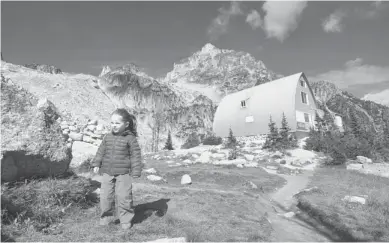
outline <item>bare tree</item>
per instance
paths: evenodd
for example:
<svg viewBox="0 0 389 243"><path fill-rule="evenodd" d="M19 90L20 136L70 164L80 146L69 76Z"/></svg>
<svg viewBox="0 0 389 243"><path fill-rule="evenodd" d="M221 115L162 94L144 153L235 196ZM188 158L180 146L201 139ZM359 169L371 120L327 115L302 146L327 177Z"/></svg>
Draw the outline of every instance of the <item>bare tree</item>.
<svg viewBox="0 0 389 243"><path fill-rule="evenodd" d="M149 126L152 130L152 140L151 149L153 152L157 152L159 150L158 146L161 132L165 127L166 119L167 121L166 111L162 110L157 110L159 111L153 111L152 120L152 121L149 125Z"/></svg>

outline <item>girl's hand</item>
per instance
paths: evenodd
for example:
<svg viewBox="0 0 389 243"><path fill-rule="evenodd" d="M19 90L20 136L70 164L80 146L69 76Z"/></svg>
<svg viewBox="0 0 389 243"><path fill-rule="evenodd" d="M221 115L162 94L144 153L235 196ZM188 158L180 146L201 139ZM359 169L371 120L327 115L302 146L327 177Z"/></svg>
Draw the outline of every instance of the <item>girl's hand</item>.
<svg viewBox="0 0 389 243"><path fill-rule="evenodd" d="M93 172L97 174L99 171L99 167L94 167L93 170Z"/></svg>

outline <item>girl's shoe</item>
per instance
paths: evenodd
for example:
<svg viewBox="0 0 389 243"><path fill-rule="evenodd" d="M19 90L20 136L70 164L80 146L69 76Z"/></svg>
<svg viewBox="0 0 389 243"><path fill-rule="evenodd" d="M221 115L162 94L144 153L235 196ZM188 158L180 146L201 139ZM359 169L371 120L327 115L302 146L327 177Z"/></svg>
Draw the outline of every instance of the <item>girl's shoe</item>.
<svg viewBox="0 0 389 243"><path fill-rule="evenodd" d="M127 230L131 228L131 224L129 223L123 223L125 224L121 224L121 228L124 230Z"/></svg>
<svg viewBox="0 0 389 243"><path fill-rule="evenodd" d="M103 217L105 218L100 218L100 226L105 226L109 225L110 221L110 218L108 217Z"/></svg>

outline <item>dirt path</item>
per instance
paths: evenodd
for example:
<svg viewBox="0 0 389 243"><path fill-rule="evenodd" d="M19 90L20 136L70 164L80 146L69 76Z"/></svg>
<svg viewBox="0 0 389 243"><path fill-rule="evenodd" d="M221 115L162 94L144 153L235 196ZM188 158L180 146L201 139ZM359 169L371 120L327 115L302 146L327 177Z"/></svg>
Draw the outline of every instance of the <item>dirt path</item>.
<svg viewBox="0 0 389 243"><path fill-rule="evenodd" d="M332 240L326 236L326 232L322 229L320 230L305 222L296 216L300 212L296 206L296 202L293 195L306 187L313 172L307 171L302 174L293 176L291 175L286 175L278 174L287 180L287 184L272 194L271 197L274 207L274 213L270 214L268 218L270 221L274 230L273 241L293 241L298 242L313 241L317 242L330 241ZM283 215L291 212L298 213L295 215L289 218Z"/></svg>

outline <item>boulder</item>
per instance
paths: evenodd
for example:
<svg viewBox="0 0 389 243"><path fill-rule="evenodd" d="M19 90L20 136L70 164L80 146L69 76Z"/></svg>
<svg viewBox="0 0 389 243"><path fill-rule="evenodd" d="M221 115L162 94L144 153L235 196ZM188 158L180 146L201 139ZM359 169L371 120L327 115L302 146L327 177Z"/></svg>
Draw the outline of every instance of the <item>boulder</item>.
<svg viewBox="0 0 389 243"><path fill-rule="evenodd" d="M96 129L96 125L88 125L87 128L88 130L93 131Z"/></svg>
<svg viewBox="0 0 389 243"><path fill-rule="evenodd" d="M102 124L98 124L97 126L96 124L96 129L94 130L99 131L103 131L104 130L104 126Z"/></svg>
<svg viewBox="0 0 389 243"><path fill-rule="evenodd" d="M235 165L239 168L243 168L245 167L241 164L240 164Z"/></svg>
<svg viewBox="0 0 389 243"><path fill-rule="evenodd" d="M368 164L372 163L372 160L369 158L362 156L356 156L357 158L357 162L361 164Z"/></svg>
<svg viewBox="0 0 389 243"><path fill-rule="evenodd" d="M244 156L246 160L251 161L253 160L255 156L250 154L245 154Z"/></svg>
<svg viewBox="0 0 389 243"><path fill-rule="evenodd" d="M159 176L153 175L148 175L147 178L148 180L153 181L158 181L163 180L163 178Z"/></svg>
<svg viewBox="0 0 389 243"><path fill-rule="evenodd" d="M82 142L83 140L84 142L93 144L95 141L96 140L91 137L86 135L85 134L82 138Z"/></svg>
<svg viewBox="0 0 389 243"><path fill-rule="evenodd" d="M83 141L83 134L74 132L70 132L69 134L69 138L70 138L74 141Z"/></svg>
<svg viewBox="0 0 389 243"><path fill-rule="evenodd" d="M181 179L181 184L184 185L191 184L192 182L191 178L188 174L184 174Z"/></svg>
<svg viewBox="0 0 389 243"><path fill-rule="evenodd" d="M88 122L88 125L92 125L96 126L98 122L97 120L92 120Z"/></svg>
<svg viewBox="0 0 389 243"><path fill-rule="evenodd" d="M69 127L66 123L66 125L62 125L62 123L60 126L62 130L67 129L69 129Z"/></svg>
<svg viewBox="0 0 389 243"><path fill-rule="evenodd" d="M158 172L153 168L148 168L150 169L145 169L144 172L147 173L151 174L155 174Z"/></svg>
<svg viewBox="0 0 389 243"><path fill-rule="evenodd" d="M208 163L210 162L210 158L212 154L212 153L208 151L204 151L206 152L203 152L197 160L197 162L204 163Z"/></svg>
<svg viewBox="0 0 389 243"><path fill-rule="evenodd" d="M354 203L359 203L364 205L366 203L366 199L362 197L356 196L346 196L341 200L344 201Z"/></svg>
<svg viewBox="0 0 389 243"><path fill-rule="evenodd" d="M34 176L48 176L62 174L68 169L71 158L71 151L66 145L57 118L59 117L53 104L48 101L38 101L38 98L12 82L3 78L1 80L1 136L1 176L2 181L13 181L22 178L28 178Z"/></svg>
<svg viewBox="0 0 389 243"><path fill-rule="evenodd" d="M348 164L346 168L348 169L346 170L359 170L363 169L363 164Z"/></svg>
<svg viewBox="0 0 389 243"><path fill-rule="evenodd" d="M295 217L295 213L293 212L287 212L289 213L285 213L284 216L284 217L289 218L293 217L294 215Z"/></svg>
<svg viewBox="0 0 389 243"><path fill-rule="evenodd" d="M79 166L83 163L88 160L92 160L96 154L98 149L98 147L89 143L82 142L80 141L74 141L72 145L72 155L73 157L70 164L70 167L75 168Z"/></svg>
<svg viewBox="0 0 389 243"><path fill-rule="evenodd" d="M249 185L251 189L257 189L258 187L256 184L251 181L249 181L248 184Z"/></svg>
<svg viewBox="0 0 389 243"><path fill-rule="evenodd" d="M43 99L39 99L37 104L37 108L45 114L45 117L46 121L50 121L58 123L55 121L59 118L59 114L57 109L51 101L50 101L46 98L41 98Z"/></svg>
<svg viewBox="0 0 389 243"><path fill-rule="evenodd" d="M77 132L78 130L76 126L69 126L69 130L73 132Z"/></svg>

